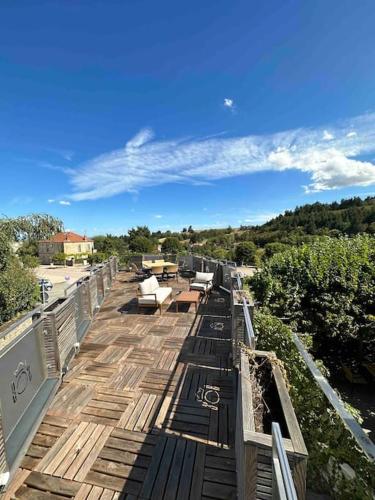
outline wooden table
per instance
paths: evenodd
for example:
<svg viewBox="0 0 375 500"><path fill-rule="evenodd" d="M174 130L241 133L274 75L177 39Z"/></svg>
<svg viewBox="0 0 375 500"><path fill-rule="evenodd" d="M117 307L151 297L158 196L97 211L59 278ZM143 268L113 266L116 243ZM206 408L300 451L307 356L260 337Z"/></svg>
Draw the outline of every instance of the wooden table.
<svg viewBox="0 0 375 500"><path fill-rule="evenodd" d="M178 265L179 264L168 262L156 262L154 263L150 262L146 262L148 263L143 263L142 267L146 269L148 269L153 270L151 269L156 268L163 267L161 268L177 267Z"/></svg>
<svg viewBox="0 0 375 500"><path fill-rule="evenodd" d="M200 301L201 295L199 291L184 291L177 295L175 299L176 307L176 312L178 312L178 305L181 304L189 304L194 303L195 305L195 311L197 312L198 309L198 305Z"/></svg>

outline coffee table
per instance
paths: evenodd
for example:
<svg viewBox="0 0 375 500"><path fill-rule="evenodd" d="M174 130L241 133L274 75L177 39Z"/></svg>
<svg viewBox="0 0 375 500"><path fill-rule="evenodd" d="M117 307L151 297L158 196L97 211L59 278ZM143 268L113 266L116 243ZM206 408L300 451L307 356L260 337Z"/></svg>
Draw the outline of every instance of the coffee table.
<svg viewBox="0 0 375 500"><path fill-rule="evenodd" d="M200 302L201 295L199 291L184 291L177 295L175 299L176 307L176 312L178 312L178 308L179 304L189 304L194 303L195 305L195 311L197 312L199 302Z"/></svg>

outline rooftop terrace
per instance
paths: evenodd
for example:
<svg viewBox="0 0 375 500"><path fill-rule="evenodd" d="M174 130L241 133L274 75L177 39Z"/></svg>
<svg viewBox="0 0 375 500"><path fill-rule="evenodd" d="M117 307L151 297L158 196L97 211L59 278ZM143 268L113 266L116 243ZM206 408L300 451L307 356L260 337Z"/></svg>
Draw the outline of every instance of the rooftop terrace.
<svg viewBox="0 0 375 500"><path fill-rule="evenodd" d="M235 415L235 377L229 357L231 351L230 312L229 295L216 289L201 304L196 315L186 304L176 313L173 303L161 317L153 309L137 314L136 299L137 283L133 282L129 273L121 272L103 303L46 414L4 498L44 498L111 499L119 498L192 499L202 498L221 499L236 498L236 481L234 443ZM180 278L171 282L174 293L188 288L188 281Z"/></svg>

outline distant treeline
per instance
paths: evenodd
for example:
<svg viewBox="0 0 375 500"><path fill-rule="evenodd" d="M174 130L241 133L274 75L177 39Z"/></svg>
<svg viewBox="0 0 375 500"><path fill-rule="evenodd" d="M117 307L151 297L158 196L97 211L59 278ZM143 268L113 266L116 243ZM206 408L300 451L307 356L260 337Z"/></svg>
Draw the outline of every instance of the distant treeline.
<svg viewBox="0 0 375 500"><path fill-rule="evenodd" d="M321 236L338 237L344 235L353 235L363 233L375 234L375 197L368 197L363 199L356 197L328 204L316 203L299 207L292 211L287 211L283 214L262 225L256 226L242 226L238 228L229 227L218 229L195 230L192 226L184 227L180 232L162 231L151 232L147 226L139 226L128 231L127 235L116 236L110 235L94 237L95 247L103 258L112 253L117 253L120 257L134 253L145 253L156 252L158 248L167 253L184 252L190 251L220 259L234 260L248 264L260 265L263 259L284 250L290 246L299 245L313 241Z"/></svg>

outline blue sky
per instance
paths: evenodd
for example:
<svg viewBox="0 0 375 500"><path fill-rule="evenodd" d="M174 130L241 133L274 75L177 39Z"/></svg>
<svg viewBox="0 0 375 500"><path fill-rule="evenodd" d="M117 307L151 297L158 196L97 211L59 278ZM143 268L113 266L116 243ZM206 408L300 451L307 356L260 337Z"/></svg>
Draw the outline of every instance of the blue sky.
<svg viewBox="0 0 375 500"><path fill-rule="evenodd" d="M366 196L375 193L375 5L373 0L244 1L212 0L183 2L169 1L64 1L2 0L0 7L0 213L11 216L33 212L48 212L63 219L66 228L92 235L107 232L122 233L134 225L147 224L153 229L178 229L191 224L196 228L261 223L286 209L318 200L329 201L355 195Z"/></svg>

